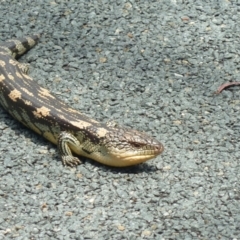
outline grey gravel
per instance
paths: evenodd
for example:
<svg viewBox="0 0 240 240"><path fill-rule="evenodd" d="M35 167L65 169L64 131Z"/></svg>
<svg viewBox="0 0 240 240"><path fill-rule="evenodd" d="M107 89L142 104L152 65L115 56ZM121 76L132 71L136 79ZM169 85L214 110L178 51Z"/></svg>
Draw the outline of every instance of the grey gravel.
<svg viewBox="0 0 240 240"><path fill-rule="evenodd" d="M41 32L42 37L38 45L19 60L31 64L30 74L37 82L50 90L72 106L95 119L102 121L115 120L120 124L130 126L153 135L165 144L165 152L156 159L132 168L120 169L106 167L87 159L82 159L84 163L76 168L62 167L56 147L27 129L10 117L1 107L0 110L0 239L158 239L238 239L240 235L240 167L239 163L240 151L240 113L240 87L231 88L218 95L214 94L218 86L225 82L239 80L240 28L240 6L238 1L192 1L147 1L107 0L79 1L47 0L32 1L2 0L0 4L0 41Z"/></svg>

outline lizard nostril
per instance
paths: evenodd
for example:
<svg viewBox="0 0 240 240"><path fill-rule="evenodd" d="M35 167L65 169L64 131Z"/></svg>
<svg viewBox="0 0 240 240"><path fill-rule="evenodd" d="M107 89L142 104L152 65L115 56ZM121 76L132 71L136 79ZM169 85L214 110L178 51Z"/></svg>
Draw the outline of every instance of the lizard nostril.
<svg viewBox="0 0 240 240"><path fill-rule="evenodd" d="M164 150L164 148L162 144L160 142L157 146L156 144L155 151L157 154L161 154Z"/></svg>

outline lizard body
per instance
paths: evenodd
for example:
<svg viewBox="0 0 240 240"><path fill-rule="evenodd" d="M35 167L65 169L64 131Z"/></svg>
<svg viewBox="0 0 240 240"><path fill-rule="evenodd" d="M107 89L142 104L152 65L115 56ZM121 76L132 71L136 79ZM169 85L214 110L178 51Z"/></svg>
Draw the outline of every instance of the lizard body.
<svg viewBox="0 0 240 240"><path fill-rule="evenodd" d="M10 113L13 117L37 133L58 146L63 163L66 165L74 166L81 162L78 158L73 156L72 153L90 158L106 165L120 167L134 165L155 157L163 151L163 146L160 142L144 133L139 132L128 128L101 123L90 118L70 107L36 82L27 74L29 68L25 65L20 63L15 59L22 55L36 44L39 39L40 35L33 35L28 37L9 40L0 44L0 103L4 109Z"/></svg>

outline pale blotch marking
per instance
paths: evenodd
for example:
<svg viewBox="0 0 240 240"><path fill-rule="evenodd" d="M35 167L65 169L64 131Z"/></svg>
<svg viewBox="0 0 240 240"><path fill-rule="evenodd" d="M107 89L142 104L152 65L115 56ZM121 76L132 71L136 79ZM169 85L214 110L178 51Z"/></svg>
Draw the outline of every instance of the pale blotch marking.
<svg viewBox="0 0 240 240"><path fill-rule="evenodd" d="M50 91L44 88L40 87L39 96L45 97L49 97L53 99L55 99L55 98L50 92Z"/></svg>
<svg viewBox="0 0 240 240"><path fill-rule="evenodd" d="M93 119L89 118L89 121L93 123L99 123L99 122Z"/></svg>
<svg viewBox="0 0 240 240"><path fill-rule="evenodd" d="M5 79L4 75L2 73L0 76L0 82L4 81Z"/></svg>
<svg viewBox="0 0 240 240"><path fill-rule="evenodd" d="M15 89L11 91L8 95L11 100L15 102L17 101L17 98L21 99L21 92L16 89Z"/></svg>
<svg viewBox="0 0 240 240"><path fill-rule="evenodd" d="M34 96L33 93L31 93L28 89L24 88L21 88L24 92L31 96Z"/></svg>
<svg viewBox="0 0 240 240"><path fill-rule="evenodd" d="M97 131L97 133L99 137L103 137L107 135L106 134L108 133L108 130L104 128L98 128Z"/></svg>
<svg viewBox="0 0 240 240"><path fill-rule="evenodd" d="M44 107L38 108L36 108L36 111L33 111L34 116L38 118L43 118L50 115L49 112L50 114L50 109L47 108L43 106Z"/></svg>
<svg viewBox="0 0 240 240"><path fill-rule="evenodd" d="M21 79L22 79L22 76L17 70L16 75L17 77Z"/></svg>
<svg viewBox="0 0 240 240"><path fill-rule="evenodd" d="M27 79L32 81L32 78L25 74L23 74L23 77Z"/></svg>
<svg viewBox="0 0 240 240"><path fill-rule="evenodd" d="M63 116L65 115L60 115L62 114L58 115L59 118L64 120L68 120Z"/></svg>
<svg viewBox="0 0 240 240"><path fill-rule="evenodd" d="M10 64L15 66L19 64L16 60L12 59L10 59L9 62Z"/></svg>
<svg viewBox="0 0 240 240"><path fill-rule="evenodd" d="M0 60L0 65L1 67L5 67L6 63L4 61Z"/></svg>
<svg viewBox="0 0 240 240"><path fill-rule="evenodd" d="M10 80L14 80L14 78L10 72L8 75L8 77Z"/></svg>
<svg viewBox="0 0 240 240"><path fill-rule="evenodd" d="M70 108L65 109L69 112L78 113L78 111L74 109Z"/></svg>
<svg viewBox="0 0 240 240"><path fill-rule="evenodd" d="M2 50L7 52L0 52L1 53L1 54L7 56L5 55L10 55L11 57L12 53L11 50L8 48L4 46L0 46L0 51Z"/></svg>
<svg viewBox="0 0 240 240"><path fill-rule="evenodd" d="M31 106L32 104L30 101L26 100L24 100L25 105Z"/></svg>
<svg viewBox="0 0 240 240"><path fill-rule="evenodd" d="M80 128L78 129L82 129L87 127L92 126L92 124L84 121L70 121L70 125L71 124L74 126Z"/></svg>

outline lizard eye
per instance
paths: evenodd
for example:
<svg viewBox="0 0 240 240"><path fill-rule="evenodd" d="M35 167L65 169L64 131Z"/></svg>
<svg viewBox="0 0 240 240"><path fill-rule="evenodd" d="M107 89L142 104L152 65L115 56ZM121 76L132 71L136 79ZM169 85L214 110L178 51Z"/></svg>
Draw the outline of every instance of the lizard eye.
<svg viewBox="0 0 240 240"><path fill-rule="evenodd" d="M141 143L131 142L129 143L134 147L139 148L145 145Z"/></svg>

